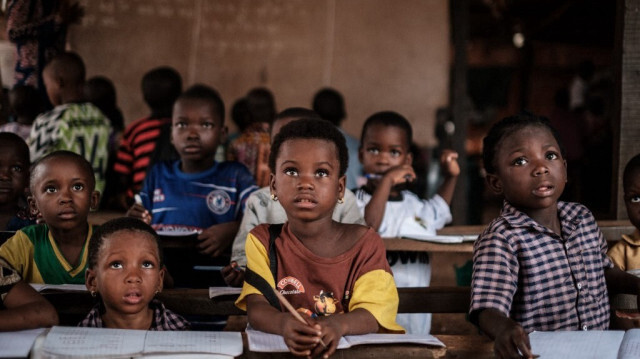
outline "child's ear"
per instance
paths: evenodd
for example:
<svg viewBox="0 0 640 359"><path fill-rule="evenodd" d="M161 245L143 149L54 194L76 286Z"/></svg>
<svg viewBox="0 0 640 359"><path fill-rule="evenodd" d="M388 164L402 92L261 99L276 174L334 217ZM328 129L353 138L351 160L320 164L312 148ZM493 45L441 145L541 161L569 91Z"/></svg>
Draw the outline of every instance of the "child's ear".
<svg viewBox="0 0 640 359"><path fill-rule="evenodd" d="M358 158L360 163L363 163L364 151L363 147L361 146L359 146L358 151Z"/></svg>
<svg viewBox="0 0 640 359"><path fill-rule="evenodd" d="M100 192L98 191L93 191L91 195L90 204L90 209L93 210L97 210L98 208L100 197Z"/></svg>
<svg viewBox="0 0 640 359"><path fill-rule="evenodd" d="M228 132L228 127L224 125L220 132L220 138L219 143L222 144L226 143Z"/></svg>
<svg viewBox="0 0 640 359"><path fill-rule="evenodd" d="M93 269L87 268L85 272L85 285L87 289L91 292L96 292L97 290L97 279L95 271Z"/></svg>
<svg viewBox="0 0 640 359"><path fill-rule="evenodd" d="M277 195L276 188L275 179L275 175L272 173L270 173L270 179L269 181L270 191L272 195Z"/></svg>
<svg viewBox="0 0 640 359"><path fill-rule="evenodd" d="M36 203L35 199L32 195L28 195L30 196L27 196L27 200L29 207L30 215L33 217L38 214L39 210Z"/></svg>
<svg viewBox="0 0 640 359"><path fill-rule="evenodd" d="M406 157L405 158L405 164L407 165L411 165L413 161L413 154L410 152L408 152Z"/></svg>
<svg viewBox="0 0 640 359"><path fill-rule="evenodd" d="M487 173L486 176L486 181L489 187L490 188L497 194L502 194L502 184L500 179L494 174Z"/></svg>
<svg viewBox="0 0 640 359"><path fill-rule="evenodd" d="M162 291L163 290L164 278L166 270L166 267L163 266L159 272L159 281L158 285L157 290L158 293Z"/></svg>
<svg viewBox="0 0 640 359"><path fill-rule="evenodd" d="M346 174L339 178L338 187L338 191L339 191L338 195L338 199L341 200L344 198L346 187Z"/></svg>

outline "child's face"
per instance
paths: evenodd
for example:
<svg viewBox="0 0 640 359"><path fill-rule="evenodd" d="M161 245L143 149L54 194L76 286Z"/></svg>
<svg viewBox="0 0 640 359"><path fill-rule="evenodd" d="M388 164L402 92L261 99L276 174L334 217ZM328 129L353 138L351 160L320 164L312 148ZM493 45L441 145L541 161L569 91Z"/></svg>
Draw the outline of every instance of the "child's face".
<svg viewBox="0 0 640 359"><path fill-rule="evenodd" d="M397 166L407 164L411 164L412 156L409 150L409 144L406 143L406 134L404 130L395 126L388 126L375 124L368 127L362 139L362 145L359 151L359 159L363 166L363 171L367 174L373 174L382 175L390 169Z"/></svg>
<svg viewBox="0 0 640 359"><path fill-rule="evenodd" d="M32 210L40 211L45 222L52 228L68 230L86 226L89 210L97 208L100 194L94 190L94 180L84 167L72 160L62 157L54 157L38 165L33 176L32 193L28 200Z"/></svg>
<svg viewBox="0 0 640 359"><path fill-rule="evenodd" d="M624 199L628 216L630 221L636 228L640 228L640 170L636 169L629 176L626 182L626 185L624 189Z"/></svg>
<svg viewBox="0 0 640 359"><path fill-rule="evenodd" d="M53 106L59 106L62 102L61 98L60 93L61 92L59 79L55 75L53 69L48 65L43 71L43 81L46 89L47 95L50 101Z"/></svg>
<svg viewBox="0 0 640 359"><path fill-rule="evenodd" d="M567 178L566 163L561 154L559 145L548 129L540 126L527 126L509 135L503 139L496 152L496 174L487 174L487 181L490 187L498 193L502 193L507 200L518 209L530 215L530 212L542 209L551 209L556 210L557 201L564 189Z"/></svg>
<svg viewBox="0 0 640 359"><path fill-rule="evenodd" d="M105 238L98 254L98 258L95 268L87 269L86 275L86 285L89 290L98 292L101 296L106 309L105 315L114 316L130 315L142 312L148 308L148 303L152 300L156 293L162 290L164 271L160 266L159 252L157 244L150 234L144 232L128 230L122 230L113 233Z"/></svg>
<svg viewBox="0 0 640 359"><path fill-rule="evenodd" d="M297 220L310 221L331 216L338 199L344 197L345 176L339 177L340 167L337 148L332 142L319 139L292 139L282 143L275 165L275 174L271 174L271 193L277 196L287 215L289 221Z"/></svg>
<svg viewBox="0 0 640 359"><path fill-rule="evenodd" d="M172 126L171 141L179 154L182 161L188 165L194 164L198 167L194 170L201 171L207 169L213 162L214 156L218 146L224 139L226 133L226 129L223 125L222 119L218 118L212 105L207 101L196 99L183 99L175 103L172 119Z"/></svg>
<svg viewBox="0 0 640 359"><path fill-rule="evenodd" d="M9 142L0 144L0 208L13 209L17 204L18 198L25 193L25 190L28 183L28 175L29 161L13 142Z"/></svg>

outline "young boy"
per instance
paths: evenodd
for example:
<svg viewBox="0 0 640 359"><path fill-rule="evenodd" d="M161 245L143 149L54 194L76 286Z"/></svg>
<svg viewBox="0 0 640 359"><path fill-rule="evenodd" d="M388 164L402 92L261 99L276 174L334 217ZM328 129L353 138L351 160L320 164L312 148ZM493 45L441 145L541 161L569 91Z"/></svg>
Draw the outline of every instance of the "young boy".
<svg viewBox="0 0 640 359"><path fill-rule="evenodd" d="M429 233L433 234L451 220L451 215L449 205L452 199L456 181L460 171L456 158L457 154L451 151L444 151L441 158L444 177L444 181L435 196L428 200L421 200L417 195L401 187L406 183L415 179L416 175L411 165L412 157L409 148L412 138L412 128L408 121L402 116L394 112L380 112L369 117L363 126L359 158L362 163L365 174L369 179L366 185L356 191L356 197L367 224L378 231L382 237L398 237L403 226L416 221ZM414 252L391 252L387 255L397 287L424 287L429 285L431 273L428 256ZM430 314L400 314L397 321L410 333L428 333L430 329Z"/></svg>
<svg viewBox="0 0 640 359"><path fill-rule="evenodd" d="M239 229L232 246L231 264L222 269L222 274L227 284L233 286L242 286L244 278L244 268L247 263L245 248L247 236L252 229L262 223L279 224L287 221L286 213L279 201L270 200L270 188L266 186L252 193L247 200L246 207ZM357 207L354 194L346 188L343 203L336 204L332 218L338 222L364 224L364 220ZM294 107L286 109L278 114L272 126L271 139L274 139L282 127L290 122L303 118L320 120L321 118L312 110Z"/></svg>
<svg viewBox="0 0 640 359"><path fill-rule="evenodd" d="M530 114L523 114L506 118L493 126L483 141L483 159L488 187L505 198L501 215L492 221L474 244L474 259L470 320L495 341L494 350L498 358L532 358L528 335L530 331L579 330L606 330L609 326L609 305L608 292L636 294L640 291L640 279L616 269L606 255L607 245L590 210L579 204L558 201L567 180L567 169L558 135L546 119Z"/></svg>
<svg viewBox="0 0 640 359"><path fill-rule="evenodd" d="M28 283L66 284L83 284L87 261L87 246L94 227L87 223L89 210L97 208L99 201L99 192L95 191L95 179L92 166L80 155L67 151L56 151L42 158L33 165L30 177L30 193L29 202L32 212L41 214L45 223L29 226L20 230L0 247L0 257L4 258L18 273Z"/></svg>
<svg viewBox="0 0 640 359"><path fill-rule="evenodd" d="M0 331L13 331L52 326L58 324L58 316L54 307L43 297L28 284L23 281L17 273L4 259L0 258Z"/></svg>
<svg viewBox="0 0 640 359"><path fill-rule="evenodd" d="M35 220L30 217L25 194L27 190L30 164L29 149L24 140L14 133L4 132L0 132L0 229L8 231L15 231L31 224L35 224Z"/></svg>
<svg viewBox="0 0 640 359"><path fill-rule="evenodd" d="M150 115L137 120L126 127L117 154L114 169L119 178L118 204L124 209L128 208L133 201L133 195L141 190L144 178L151 163L151 155L153 154L163 126L170 126L173 104L182 91L182 80L179 73L170 67L159 67L153 69L145 74L142 79L141 86L144 100L151 110Z"/></svg>
<svg viewBox="0 0 640 359"><path fill-rule="evenodd" d="M37 117L31 131L28 143L31 151L31 160L36 161L55 150L68 150L79 154L87 160L95 171L96 190L100 192L104 190L108 156L108 145L111 128L108 120L97 107L87 102L83 102L83 87L85 79L85 67L83 61L77 54L70 52L65 52L54 57L44 68L43 77L50 102L54 105L54 109Z"/></svg>
<svg viewBox="0 0 640 359"><path fill-rule="evenodd" d="M230 245L237 231L247 197L256 189L253 178L246 167L236 162L216 162L214 158L216 150L226 134L224 123L224 104L216 91L204 85L194 85L177 98L173 111L171 141L180 156L180 160L160 163L152 167L145 178L143 188L140 193L142 204L135 204L130 208L128 215L144 220L159 232L171 232L178 234L198 233L198 248L203 257L196 259L180 260L176 263L171 263L171 257L167 257L167 266L172 274L177 274L176 265L218 264L210 258L220 256ZM176 285L209 286L212 276L189 283L192 278L176 275ZM199 274L193 271L189 276Z"/></svg>

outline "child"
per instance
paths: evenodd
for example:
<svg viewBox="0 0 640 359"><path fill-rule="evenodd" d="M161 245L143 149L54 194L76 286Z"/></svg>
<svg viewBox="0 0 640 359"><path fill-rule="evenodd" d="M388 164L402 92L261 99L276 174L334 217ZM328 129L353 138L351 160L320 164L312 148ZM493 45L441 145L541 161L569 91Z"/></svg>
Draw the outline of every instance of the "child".
<svg viewBox="0 0 640 359"><path fill-rule="evenodd" d="M95 185L96 190L102 193L104 189L108 157L108 145L111 128L108 120L97 107L87 102L83 102L83 87L85 79L85 67L83 61L76 53L66 52L56 56L48 63L43 72L43 77L49 99L55 108L37 117L33 125L28 142L31 153L31 160L36 161L55 150L68 150L79 154L87 160L96 172Z"/></svg>
<svg viewBox="0 0 640 359"><path fill-rule="evenodd" d="M81 327L98 327L149 330L188 330L191 326L185 319L169 310L155 297L163 288L164 270L157 235L149 225L133 218L121 217L106 222L94 232L89 247L89 264L86 273L86 287L94 297L98 294L98 302L79 325Z"/></svg>
<svg viewBox="0 0 640 359"><path fill-rule="evenodd" d="M40 98L36 89L29 85L18 85L10 90L8 97L10 113L14 121L0 126L0 132L12 132L27 140L31 131L33 120L41 113L42 107L39 100Z"/></svg>
<svg viewBox="0 0 640 359"><path fill-rule="evenodd" d="M498 358L532 358L528 335L530 331L579 330L606 330L609 326L609 305L608 292L636 294L640 285L640 279L616 269L606 255L607 244L590 211L579 203L558 202L567 180L567 169L558 135L546 119L527 113L506 118L493 126L483 141L483 159L488 187L505 198L501 215L492 221L475 243L474 248L470 320L495 341L494 350Z"/></svg>
<svg viewBox="0 0 640 359"><path fill-rule="evenodd" d="M359 155L365 174L369 179L366 185L356 191L358 205L364 215L365 221L383 237L400 237L402 227L417 221L427 233L435 235L436 231L451 221L450 205L460 169L456 160L457 154L452 151L443 151L441 158L444 180L436 195L428 200L422 200L413 193L403 188L404 184L415 179L416 175L411 165L412 157L409 148L412 138L412 127L405 118L394 112L379 112L368 118L363 127ZM427 254L414 252L390 252L387 256L393 272L397 287L427 287L430 282L431 270ZM430 333L431 314L399 314L398 319L399 323L404 326L408 333Z"/></svg>
<svg viewBox="0 0 640 359"><path fill-rule="evenodd" d="M622 239L609 249L608 254L614 265L624 271L627 271L640 269L640 172L640 155L635 155L627 164L624 170L623 177L623 183L624 199L629 219L636 229L633 234L626 235L622 235Z"/></svg>
<svg viewBox="0 0 640 359"><path fill-rule="evenodd" d="M231 264L222 269L222 275L228 285L235 286L242 286L244 279L244 268L247 261L245 251L246 238L250 231L259 224L266 223L276 224L286 222L287 218L284 210L279 202L270 200L270 188L266 186L252 193L247 200L244 214L239 229L232 246ZM344 198L344 203L338 204L335 208L332 217L336 222L365 224L357 207L354 194L346 188ZM278 114L272 126L271 139L275 137L282 127L290 122L304 118L322 120L313 110L295 107L286 109Z"/></svg>
<svg viewBox="0 0 640 359"><path fill-rule="evenodd" d="M56 151L42 158L33 165L30 176L30 187L31 195L28 200L32 213L41 213L44 224L31 225L20 230L0 247L0 254L19 274L28 283L66 284L83 284L87 260L87 246L94 227L87 222L89 210L97 208L99 201L99 192L95 191L95 180L92 166L80 155L67 151Z"/></svg>
<svg viewBox="0 0 640 359"><path fill-rule="evenodd" d="M398 303L398 294L385 255L384 243L374 230L357 224L344 224L331 220L334 207L343 199L348 155L344 138L335 127L323 121L303 119L284 125L272 144L269 161L271 172L271 192L273 200L279 201L286 212L288 221L282 226L263 224L252 230L247 239L247 279L236 305L247 310L249 324L255 329L282 335L293 355L316 356L323 353L326 358L334 352L341 336L348 334L362 334L383 331L404 332L395 322ZM280 308L272 291L275 286L299 312L309 313L308 326L297 321L294 316ZM318 345L321 340L327 345L326 349Z"/></svg>
<svg viewBox="0 0 640 359"><path fill-rule="evenodd" d="M195 263L183 260L173 264L167 259L167 267L176 278L176 285L209 286L210 283L185 282L188 278L177 275L176 265L187 265L189 269L194 265L212 265L211 257L219 257L230 245L238 228L244 208L244 204L250 193L256 189L251 175L244 165L236 162L215 162L214 157L217 148L226 134L224 123L224 104L216 91L204 85L196 85L181 94L174 105L171 140L180 155L180 160L160 163L151 168L145 179L140 196L143 204L133 204L127 215L139 218L152 225L155 230L177 234L198 232L198 250L204 257L197 259L200 263Z"/></svg>
<svg viewBox="0 0 640 359"><path fill-rule="evenodd" d="M164 126L170 127L173 104L182 91L182 79L177 71L169 67L158 67L148 72L142 77L141 86L144 100L152 112L147 116L137 120L127 126L122 137L113 170L118 174L118 205L123 209L129 208L133 201L133 195L141 190L144 178L151 163L151 157L154 152ZM167 146L169 141L167 135Z"/></svg>
<svg viewBox="0 0 640 359"><path fill-rule="evenodd" d="M21 280L18 274L5 260L0 257L0 331L13 331L52 326L58 324L58 316L54 307L43 297L28 284Z"/></svg>
<svg viewBox="0 0 640 359"><path fill-rule="evenodd" d="M35 220L30 218L25 195L27 190L28 182L30 161L29 156L29 149L24 140L14 133L2 132L0 134L0 229L8 231L15 231L32 224L35 224Z"/></svg>

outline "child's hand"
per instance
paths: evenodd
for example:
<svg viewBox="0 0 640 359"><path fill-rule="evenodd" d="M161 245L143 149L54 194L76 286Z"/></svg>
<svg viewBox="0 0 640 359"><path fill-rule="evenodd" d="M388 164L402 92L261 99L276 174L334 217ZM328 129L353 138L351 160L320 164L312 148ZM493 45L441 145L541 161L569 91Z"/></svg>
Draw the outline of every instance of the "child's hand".
<svg viewBox="0 0 640 359"><path fill-rule="evenodd" d="M241 287L244 282L245 273L244 269L237 265L237 262L233 261L230 264L221 269L221 273L223 277L225 282L228 286L235 287Z"/></svg>
<svg viewBox="0 0 640 359"><path fill-rule="evenodd" d="M210 226L197 236L198 242L197 247L201 254L207 255L212 257L216 257L220 256L233 240L238 228L238 222L228 222Z"/></svg>
<svg viewBox="0 0 640 359"><path fill-rule="evenodd" d="M384 175L382 181L389 180L392 187L393 186L404 183L414 181L416 177L416 175L411 165L406 164L404 165L400 165L392 168L387 171Z"/></svg>
<svg viewBox="0 0 640 359"><path fill-rule="evenodd" d="M443 174L448 177L457 177L460 173L460 169L459 165L457 161L458 157L458 153L452 150L444 149L440 157L440 163Z"/></svg>
<svg viewBox="0 0 640 359"><path fill-rule="evenodd" d="M140 204L136 203L134 203L129 209L126 214L126 216L140 219L141 220L148 224L150 224L152 219L151 215L147 209Z"/></svg>
<svg viewBox="0 0 640 359"><path fill-rule="evenodd" d="M287 318L283 322L282 335L287 346L292 354L298 356L310 356L319 346L320 352L325 349L319 344L321 339L322 329L312 318L305 318L309 324L304 324L297 320L293 315L286 313Z"/></svg>
<svg viewBox="0 0 640 359"><path fill-rule="evenodd" d="M534 358L532 353L528 335L521 326L515 323L506 327L495 337L494 350L496 358Z"/></svg>
<svg viewBox="0 0 640 359"><path fill-rule="evenodd" d="M327 347L325 348L320 345L315 348L312 354L312 358L322 354L323 358L327 358L333 354L336 350L340 339L344 333L340 325L337 321L331 320L332 316L326 317L320 319L321 334L321 338Z"/></svg>

